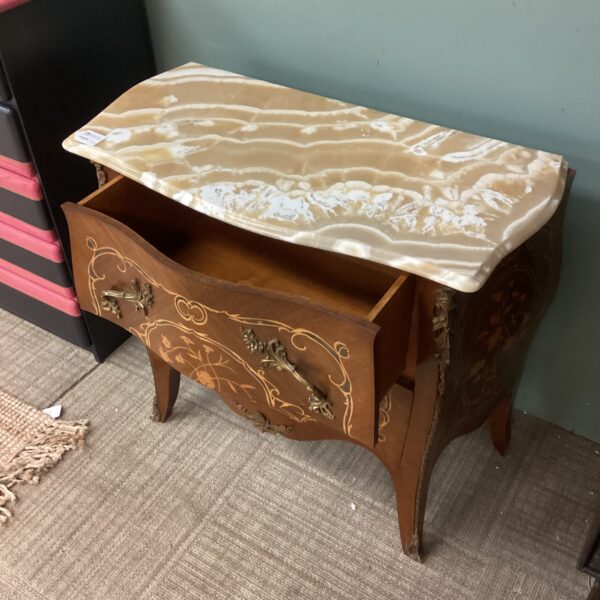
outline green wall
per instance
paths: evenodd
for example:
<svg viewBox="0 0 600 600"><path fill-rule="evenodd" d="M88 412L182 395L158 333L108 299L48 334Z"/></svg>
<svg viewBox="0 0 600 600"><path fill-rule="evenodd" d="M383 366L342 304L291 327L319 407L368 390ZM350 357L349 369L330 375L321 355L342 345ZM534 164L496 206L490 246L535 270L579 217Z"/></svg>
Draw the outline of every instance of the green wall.
<svg viewBox="0 0 600 600"><path fill-rule="evenodd" d="M386 111L562 154L578 172L567 213L565 252L560 290L534 343L517 399L517 407L600 442L600 125L600 1L580 0L572 3L556 0L370 0L146 0L159 69L166 69L191 60Z"/></svg>

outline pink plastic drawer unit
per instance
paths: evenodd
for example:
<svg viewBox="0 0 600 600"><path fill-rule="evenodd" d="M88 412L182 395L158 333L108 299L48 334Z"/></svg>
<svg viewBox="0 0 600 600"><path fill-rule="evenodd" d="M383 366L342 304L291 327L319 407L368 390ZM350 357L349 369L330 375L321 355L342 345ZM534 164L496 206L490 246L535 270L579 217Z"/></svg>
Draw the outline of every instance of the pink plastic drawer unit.
<svg viewBox="0 0 600 600"><path fill-rule="evenodd" d="M0 168L28 177L32 177L36 175L35 167L32 162L20 162L9 158L5 156L0 155Z"/></svg>
<svg viewBox="0 0 600 600"><path fill-rule="evenodd" d="M0 280L0 296L2 300L2 308L34 323L38 326L81 346L86 347L90 345L90 340L85 327L82 316L73 316L46 303L33 296L24 293Z"/></svg>
<svg viewBox="0 0 600 600"><path fill-rule="evenodd" d="M0 258L0 269L10 272L38 286L46 289L53 293L71 300L76 298L74 290L72 286L61 286L38 275L26 269Z"/></svg>
<svg viewBox="0 0 600 600"><path fill-rule="evenodd" d="M17 231L46 242L57 242L57 237L55 230L46 230L38 228L12 216L2 212L0 212L0 227L4 230L6 226Z"/></svg>
<svg viewBox="0 0 600 600"><path fill-rule="evenodd" d="M40 285L39 281L35 281L29 273L27 277L24 277L20 269L2 261L0 264L0 283L1 283L71 316L76 317L80 316L80 310L76 299L72 292L70 297L57 292L44 285ZM12 268L5 268L6 263Z"/></svg>
<svg viewBox="0 0 600 600"><path fill-rule="evenodd" d="M5 169L0 168L0 212L4 213L39 229L46 231L55 229L49 213L39 181L37 177L26 177Z"/></svg>
<svg viewBox="0 0 600 600"><path fill-rule="evenodd" d="M0 0L0 14L18 6L26 3L31 0Z"/></svg>
<svg viewBox="0 0 600 600"><path fill-rule="evenodd" d="M36 235L37 229L30 226L29 231L16 227L12 224L15 220L0 212L0 240L5 240L14 245L18 246L55 263L64 263L64 257L60 245L56 238L44 239Z"/></svg>
<svg viewBox="0 0 600 600"><path fill-rule="evenodd" d="M2 162L0 157L0 188L2 188L35 201L39 201L44 198L41 186L36 175L24 175L18 172L2 167Z"/></svg>
<svg viewBox="0 0 600 600"><path fill-rule="evenodd" d="M39 254L32 252L22 246L14 244L0 236L0 259L4 260L29 271L61 287L72 287L72 281L65 262L57 262L50 260ZM55 246L51 249L61 258L60 248Z"/></svg>

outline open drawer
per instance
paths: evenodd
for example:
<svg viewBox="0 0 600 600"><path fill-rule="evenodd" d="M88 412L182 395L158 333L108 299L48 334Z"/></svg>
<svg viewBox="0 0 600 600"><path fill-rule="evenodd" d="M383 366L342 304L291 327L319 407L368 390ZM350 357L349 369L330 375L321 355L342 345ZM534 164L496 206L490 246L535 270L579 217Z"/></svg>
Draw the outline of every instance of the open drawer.
<svg viewBox="0 0 600 600"><path fill-rule="evenodd" d="M212 388L250 410L267 408L287 426L314 420L342 432L368 446L375 445L378 402L404 369L414 292L414 276L354 258L267 238L207 217L126 178L118 177L78 204L63 204L69 225L76 287L81 307L125 327L180 372Z"/></svg>

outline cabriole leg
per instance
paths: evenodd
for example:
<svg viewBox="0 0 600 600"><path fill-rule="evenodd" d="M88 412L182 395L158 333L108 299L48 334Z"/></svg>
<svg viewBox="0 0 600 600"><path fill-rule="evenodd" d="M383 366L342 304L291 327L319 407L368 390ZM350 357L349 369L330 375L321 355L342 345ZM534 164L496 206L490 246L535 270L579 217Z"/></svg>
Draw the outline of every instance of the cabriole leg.
<svg viewBox="0 0 600 600"><path fill-rule="evenodd" d="M493 444L500 455L504 456L507 451L511 433L512 407L512 396L505 396L494 410L490 417L490 428Z"/></svg>
<svg viewBox="0 0 600 600"><path fill-rule="evenodd" d="M148 348L147 350L154 378L156 395L155 398L153 418L157 421L164 422L171 416L173 407L177 397L180 381L180 373L172 367L156 354Z"/></svg>
<svg viewBox="0 0 600 600"><path fill-rule="evenodd" d="M397 512L401 541L404 554L411 559L420 562L422 557L423 547L422 547L424 514L432 466L427 464L427 460L424 456L418 457L416 453L411 457L413 464L408 468L389 469L395 487L397 507Z"/></svg>

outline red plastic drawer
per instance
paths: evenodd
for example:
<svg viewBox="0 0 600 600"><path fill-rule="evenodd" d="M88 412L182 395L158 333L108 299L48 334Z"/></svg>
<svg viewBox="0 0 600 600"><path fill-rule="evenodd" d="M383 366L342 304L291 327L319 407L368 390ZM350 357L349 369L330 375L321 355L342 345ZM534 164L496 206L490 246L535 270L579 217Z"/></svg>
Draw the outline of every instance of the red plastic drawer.
<svg viewBox="0 0 600 600"><path fill-rule="evenodd" d="M0 212L0 227L4 225L20 231L26 234L37 238L44 241L51 242L57 241L57 237L56 232L52 229L47 230L38 228L8 214Z"/></svg>
<svg viewBox="0 0 600 600"><path fill-rule="evenodd" d="M65 262L55 262L37 254L32 252L27 249L9 242L5 239L0 239L0 259L4 260L33 273L61 287L72 287L72 281Z"/></svg>
<svg viewBox="0 0 600 600"><path fill-rule="evenodd" d="M70 299L75 299L76 297L74 290L71 286L62 286L48 280L41 276L1 258L0 259L0 268L6 271L9 271L16 275L33 283L40 287L43 287L54 293Z"/></svg>
<svg viewBox="0 0 600 600"><path fill-rule="evenodd" d="M74 317L45 303L4 284L0 283L0 307L33 323L80 346L87 347L91 343L81 316Z"/></svg>
<svg viewBox="0 0 600 600"><path fill-rule="evenodd" d="M15 7L26 3L31 0L0 0L0 13L5 12Z"/></svg>
<svg viewBox="0 0 600 600"><path fill-rule="evenodd" d="M0 168L0 212L10 216L32 226L44 231L53 230L54 227L37 177L26 177L5 169Z"/></svg>
<svg viewBox="0 0 600 600"><path fill-rule="evenodd" d="M6 168L2 168L0 156L0 187L30 199L38 201L44 198L41 186L36 175L24 175Z"/></svg>
<svg viewBox="0 0 600 600"><path fill-rule="evenodd" d="M53 230L48 232L38 229L11 217L3 213L0 213L0 238L56 263L60 263L64 262L63 254L59 243ZM38 234L44 235L48 234L52 237L44 238Z"/></svg>
<svg viewBox="0 0 600 600"><path fill-rule="evenodd" d="M57 292L35 278L35 276L26 272L26 276L22 272L23 270L2 261L0 264L0 283L1 283L71 316L77 317L81 314L77 300L74 295L72 290L68 290L69 295L65 295Z"/></svg>
<svg viewBox="0 0 600 600"><path fill-rule="evenodd" d="M2 168L19 174L28 177L32 177L36 175L36 171L34 166L32 162L20 162L9 158L5 156L0 155L0 168Z"/></svg>

